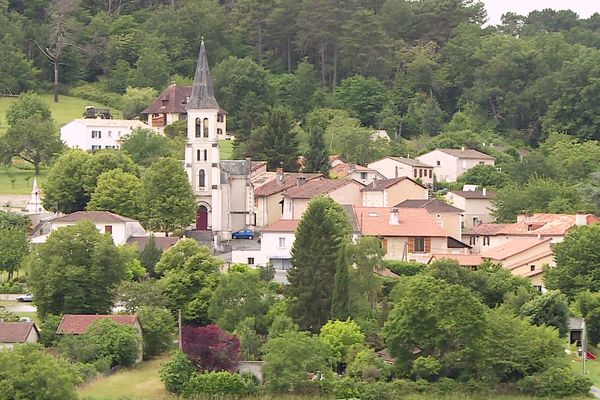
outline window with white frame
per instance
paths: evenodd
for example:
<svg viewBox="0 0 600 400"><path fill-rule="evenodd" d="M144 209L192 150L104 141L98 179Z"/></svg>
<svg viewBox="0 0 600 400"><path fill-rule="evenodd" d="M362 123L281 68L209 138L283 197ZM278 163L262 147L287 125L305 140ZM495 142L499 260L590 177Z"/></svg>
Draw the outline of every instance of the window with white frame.
<svg viewBox="0 0 600 400"><path fill-rule="evenodd" d="M279 237L278 240L278 247L281 248L285 248L285 246L286 242L285 237Z"/></svg>

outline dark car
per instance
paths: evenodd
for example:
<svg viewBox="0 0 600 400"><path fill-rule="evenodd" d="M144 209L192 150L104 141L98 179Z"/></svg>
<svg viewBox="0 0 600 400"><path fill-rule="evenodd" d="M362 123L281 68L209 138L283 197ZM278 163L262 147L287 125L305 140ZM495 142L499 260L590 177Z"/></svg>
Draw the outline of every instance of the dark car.
<svg viewBox="0 0 600 400"><path fill-rule="evenodd" d="M246 229L238 231L232 233L232 238L235 239L248 239L252 240L255 236L254 232L250 229Z"/></svg>

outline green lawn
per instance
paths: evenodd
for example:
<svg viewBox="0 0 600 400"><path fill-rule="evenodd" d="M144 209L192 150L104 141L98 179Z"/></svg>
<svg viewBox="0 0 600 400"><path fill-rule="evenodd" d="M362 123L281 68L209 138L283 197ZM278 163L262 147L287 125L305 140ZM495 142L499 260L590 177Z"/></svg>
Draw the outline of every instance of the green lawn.
<svg viewBox="0 0 600 400"><path fill-rule="evenodd" d="M230 160L232 159L233 149L233 141L229 140L220 140L219 142L220 154L220 158L223 160Z"/></svg>
<svg viewBox="0 0 600 400"><path fill-rule="evenodd" d="M58 127L60 127L74 119L81 118L85 108L85 106L91 105L100 108L111 108L95 102L73 97L60 95L58 104L53 102L53 96L50 94L41 94L42 99L46 101L52 112L53 118ZM0 97L0 131L4 131L7 127L6 116L6 112L10 104L16 100L16 97ZM120 118L121 114L120 110L111 109L114 118Z"/></svg>
<svg viewBox="0 0 600 400"><path fill-rule="evenodd" d="M32 170L23 170L13 167L7 168L0 168L0 194L30 194L33 183L34 171ZM47 170L41 170L40 174L37 178L38 187L42 187L43 183L45 183L47 178ZM15 179L14 184L11 181L11 175ZM27 182L26 178L30 178ZM0 204L1 207L5 204Z"/></svg>
<svg viewBox="0 0 600 400"><path fill-rule="evenodd" d="M592 381L594 385L600 387L600 360L588 360L586 364L587 375ZM583 369L582 362L581 358L572 355L568 358L570 358L572 367L575 372L579 374L583 374ZM593 353L598 356L597 352Z"/></svg>

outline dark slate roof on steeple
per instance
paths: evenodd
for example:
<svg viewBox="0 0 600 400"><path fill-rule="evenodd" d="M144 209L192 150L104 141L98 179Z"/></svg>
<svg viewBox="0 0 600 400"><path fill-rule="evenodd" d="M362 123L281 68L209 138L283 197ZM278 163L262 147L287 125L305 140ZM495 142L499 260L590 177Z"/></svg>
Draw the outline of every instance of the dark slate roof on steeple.
<svg viewBox="0 0 600 400"><path fill-rule="evenodd" d="M214 96L214 90L210 73L204 42L202 38L197 64L191 94L187 105L187 109L218 109L220 108Z"/></svg>

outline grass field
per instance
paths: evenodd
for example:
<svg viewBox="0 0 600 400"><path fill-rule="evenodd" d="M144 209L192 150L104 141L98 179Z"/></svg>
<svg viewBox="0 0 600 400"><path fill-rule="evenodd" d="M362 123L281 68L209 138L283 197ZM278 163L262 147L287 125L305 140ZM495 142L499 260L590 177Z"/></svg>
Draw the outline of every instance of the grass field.
<svg viewBox="0 0 600 400"><path fill-rule="evenodd" d="M42 94L41 97L49 105L55 122L58 128L74 119L82 117L85 106L91 105L100 108L111 108L95 102L73 97L60 95L58 104L53 102L53 96L50 94ZM8 108L17 98L15 97L0 97L0 132L8 128L6 120L6 112ZM121 116L120 110L115 110L111 109L114 118L120 118Z"/></svg>
<svg viewBox="0 0 600 400"><path fill-rule="evenodd" d="M220 140L219 143L220 154L220 158L223 160L230 160L232 159L233 149L233 141L229 140Z"/></svg>
<svg viewBox="0 0 600 400"><path fill-rule="evenodd" d="M33 183L34 171L32 170L23 170L12 167L8 168L0 168L0 194L30 194ZM41 170L40 174L37 178L37 183L40 188L46 181L48 170ZM11 175L15 178L14 185L11 181Z"/></svg>

